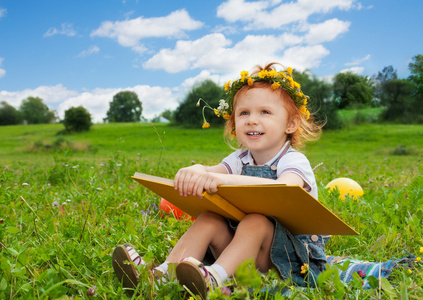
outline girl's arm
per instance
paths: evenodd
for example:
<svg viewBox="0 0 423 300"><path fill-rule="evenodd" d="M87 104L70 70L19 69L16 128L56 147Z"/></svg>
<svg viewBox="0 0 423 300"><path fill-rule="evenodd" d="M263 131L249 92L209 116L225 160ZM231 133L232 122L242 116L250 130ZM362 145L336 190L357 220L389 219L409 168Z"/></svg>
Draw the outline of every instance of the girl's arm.
<svg viewBox="0 0 423 300"><path fill-rule="evenodd" d="M284 173L276 180L250 176L227 174L227 170L223 165L219 164L219 165L208 167L201 165L196 165L185 168L179 170L175 177L174 183L175 189L179 190L181 196L198 195L200 198L204 190L210 193L216 193L219 185L248 185L271 184L275 184L298 185L302 187L304 186L304 180L298 175L294 173Z"/></svg>

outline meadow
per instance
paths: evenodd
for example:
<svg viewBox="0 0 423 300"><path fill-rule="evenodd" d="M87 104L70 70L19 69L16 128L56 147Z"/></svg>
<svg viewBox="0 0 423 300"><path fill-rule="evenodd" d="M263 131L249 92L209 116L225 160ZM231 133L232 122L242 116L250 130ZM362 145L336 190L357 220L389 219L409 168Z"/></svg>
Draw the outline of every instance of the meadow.
<svg viewBox="0 0 423 300"><path fill-rule="evenodd" d="M130 178L136 171L171 178L179 168L195 163L215 164L232 151L222 138L222 128L188 129L160 124L122 124L95 124L89 132L70 135L57 135L64 125L58 124L0 127L0 299L130 299L115 276L111 264L111 255L115 246L126 242L134 245L149 263L162 262L172 247L191 223L187 220L177 220L171 215L162 215L157 208L160 198L142 187ZM234 284L231 299L423 299L423 265L420 259L423 253L423 125L374 124L364 123L339 130L325 131L319 141L308 143L303 150L314 168L319 189L319 201L359 232L360 236L333 236L326 247L327 254L383 263L391 258L413 257L409 264L398 265L386 280L373 281L371 289L364 289L360 277L347 284L340 281L335 275L336 265L326 270L325 279L315 289L294 287L289 280L280 280L274 272L259 275L249 261L241 267L230 284ZM164 283L153 281L146 268L139 268L141 279L139 287L143 292L139 299L185 299L190 296L174 281ZM348 177L358 182L364 190L364 195L356 199L349 197L342 201L337 191L329 192L325 187L328 182L338 177ZM264 287L284 289L290 291L283 296L262 291ZM209 299L226 299L217 291L209 294Z"/></svg>

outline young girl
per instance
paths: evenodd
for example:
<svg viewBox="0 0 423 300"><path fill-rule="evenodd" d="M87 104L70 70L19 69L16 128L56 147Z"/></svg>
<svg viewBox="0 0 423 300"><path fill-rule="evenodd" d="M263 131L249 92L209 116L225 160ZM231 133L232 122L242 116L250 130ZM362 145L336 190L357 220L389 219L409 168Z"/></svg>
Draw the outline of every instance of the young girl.
<svg viewBox="0 0 423 300"><path fill-rule="evenodd" d="M308 97L303 94L299 84L292 79L292 68L279 72L275 70L277 63L271 63L263 68L259 67L250 75L245 71L241 72L241 78L232 83L225 84L228 96L226 100L221 100L218 108L214 109L216 115L226 118L225 134L227 138L237 140L240 148L222 160L220 164L213 166L195 165L178 170L174 180L174 187L184 196L194 195L201 198L202 192L215 193L221 185L243 185L276 184L299 185L316 198L318 194L313 171L307 158L292 148L301 146L303 141L318 138L322 128L314 122L307 108ZM273 268L277 270L282 278L290 278L301 286L308 282L313 286L319 273L324 270L326 259L324 248L329 236L305 235L294 236L272 217L259 214L249 214L238 223L211 212L207 212L200 215L189 229L180 239L164 263L154 269L155 274L167 274L168 263L177 263L176 270L178 281L192 292L205 297L207 290L219 286L234 274L237 266L248 259L253 259L259 272L266 272ZM135 264L143 263L142 258L127 244L114 249L113 264L116 273L125 286L135 288L137 284L137 275L133 265L123 263L129 261ZM210 266L204 266L202 262L208 250L212 252L215 262ZM207 103L203 108L204 128L209 126L204 117L204 107L210 107Z"/></svg>

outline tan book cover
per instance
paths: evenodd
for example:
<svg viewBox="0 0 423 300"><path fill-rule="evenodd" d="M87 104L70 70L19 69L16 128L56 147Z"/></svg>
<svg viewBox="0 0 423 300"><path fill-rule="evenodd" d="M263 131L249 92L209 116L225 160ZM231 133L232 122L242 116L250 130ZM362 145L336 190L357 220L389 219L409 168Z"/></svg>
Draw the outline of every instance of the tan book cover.
<svg viewBox="0 0 423 300"><path fill-rule="evenodd" d="M155 193L173 204L194 218L206 211L211 211L228 218L240 221L248 213L258 213L274 217L293 234L343 235L358 235L358 233L329 210L301 187L276 184L266 185L220 185L216 194L203 193L203 200L195 196L181 197L178 190L174 189L173 180L136 172L132 178Z"/></svg>

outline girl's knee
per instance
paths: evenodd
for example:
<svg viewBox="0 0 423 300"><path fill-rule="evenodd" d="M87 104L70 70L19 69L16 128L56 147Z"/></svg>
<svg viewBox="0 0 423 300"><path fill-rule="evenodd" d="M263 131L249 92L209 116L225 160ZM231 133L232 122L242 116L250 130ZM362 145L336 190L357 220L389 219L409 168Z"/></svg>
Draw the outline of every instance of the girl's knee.
<svg viewBox="0 0 423 300"><path fill-rule="evenodd" d="M211 212L204 212L198 216L194 223L195 226L201 226L204 228L211 228L211 229L227 227L228 225L227 221L221 216L215 213Z"/></svg>
<svg viewBox="0 0 423 300"><path fill-rule="evenodd" d="M254 230L254 231L258 230L258 231L262 230L266 231L275 229L274 228L274 224L265 216L260 214L248 214L243 218L238 226L239 229L244 228L248 230Z"/></svg>

